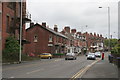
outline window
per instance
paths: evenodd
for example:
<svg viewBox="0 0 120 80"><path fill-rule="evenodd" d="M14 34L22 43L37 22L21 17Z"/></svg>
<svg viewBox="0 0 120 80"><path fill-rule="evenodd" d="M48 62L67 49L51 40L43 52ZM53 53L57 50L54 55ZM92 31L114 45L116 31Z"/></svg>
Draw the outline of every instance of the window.
<svg viewBox="0 0 120 80"><path fill-rule="evenodd" d="M6 16L6 32L10 33L9 32L9 16Z"/></svg>
<svg viewBox="0 0 120 80"><path fill-rule="evenodd" d="M8 2L8 7L14 10L15 8L15 2Z"/></svg>
<svg viewBox="0 0 120 80"><path fill-rule="evenodd" d="M52 35L50 35L49 38L49 42L52 42Z"/></svg>
<svg viewBox="0 0 120 80"><path fill-rule="evenodd" d="M34 42L38 42L38 38L36 34L34 37Z"/></svg>

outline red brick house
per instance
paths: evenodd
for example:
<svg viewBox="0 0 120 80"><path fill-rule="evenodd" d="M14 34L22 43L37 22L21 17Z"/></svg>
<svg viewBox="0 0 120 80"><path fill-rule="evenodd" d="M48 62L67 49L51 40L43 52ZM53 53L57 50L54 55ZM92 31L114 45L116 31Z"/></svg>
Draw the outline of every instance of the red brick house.
<svg viewBox="0 0 120 80"><path fill-rule="evenodd" d="M3 2L1 3L2 7L2 49L6 48L5 47L6 38L9 36L13 36L18 40L19 40L19 36L20 26L20 19L21 7L21 3L19 2ZM25 43L25 36L26 38L25 33L26 35L25 29L25 25L26 21L30 21L30 19L28 19L26 15L27 15L26 12L26 2L22 2L22 16L23 20L22 25L23 29L22 27L23 31L22 42L22 45L24 41ZM24 52L24 49L23 50Z"/></svg>
<svg viewBox="0 0 120 80"><path fill-rule="evenodd" d="M98 50L103 50L104 45L103 47L104 44L103 43L104 39L101 34L99 37L99 34L93 33L95 34L89 33L91 34L87 33L85 34L86 38L86 43L89 50L89 51Z"/></svg>
<svg viewBox="0 0 120 80"><path fill-rule="evenodd" d="M66 49L65 45L67 44L67 37L58 32L58 30L57 25L54 26L54 30L50 28L46 27L46 23L42 23L42 25L41 25L37 23L35 25L32 23L30 27L31 28L29 28L26 30L27 34L25 35L27 35L26 39L31 42L29 43L31 44L26 44L25 47L25 51L26 49L25 53L27 54L32 53L38 54L48 52L52 54L55 53L66 53Z"/></svg>

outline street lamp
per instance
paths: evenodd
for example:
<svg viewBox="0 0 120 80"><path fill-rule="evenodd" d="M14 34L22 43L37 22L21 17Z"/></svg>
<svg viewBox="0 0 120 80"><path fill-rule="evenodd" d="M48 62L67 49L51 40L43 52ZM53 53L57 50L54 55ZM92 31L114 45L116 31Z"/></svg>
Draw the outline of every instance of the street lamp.
<svg viewBox="0 0 120 80"><path fill-rule="evenodd" d="M21 0L20 4L21 2L21 8L20 21L20 45L19 58L19 63L21 63L21 57L22 49L21 51L22 45L22 0Z"/></svg>
<svg viewBox="0 0 120 80"><path fill-rule="evenodd" d="M110 51L110 7L107 7L108 11L108 37L109 41L108 46L108 51ZM103 7L98 7L101 8Z"/></svg>

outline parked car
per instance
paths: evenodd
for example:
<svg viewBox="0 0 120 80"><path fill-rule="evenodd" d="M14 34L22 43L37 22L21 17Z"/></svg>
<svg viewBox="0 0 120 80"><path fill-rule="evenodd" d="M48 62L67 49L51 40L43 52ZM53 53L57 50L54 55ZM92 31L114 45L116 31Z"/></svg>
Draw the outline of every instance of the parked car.
<svg viewBox="0 0 120 80"><path fill-rule="evenodd" d="M68 59L76 60L77 58L76 54L74 53L67 53L65 57L65 60L70 60Z"/></svg>
<svg viewBox="0 0 120 80"><path fill-rule="evenodd" d="M43 53L39 55L40 58L44 58L45 60L45 58L50 59L52 59L52 55L49 53Z"/></svg>
<svg viewBox="0 0 120 80"><path fill-rule="evenodd" d="M89 53L87 56L87 60L92 60L90 59L95 60L96 60L96 58L95 53Z"/></svg>
<svg viewBox="0 0 120 80"><path fill-rule="evenodd" d="M97 57L101 57L101 52L95 52L95 56Z"/></svg>

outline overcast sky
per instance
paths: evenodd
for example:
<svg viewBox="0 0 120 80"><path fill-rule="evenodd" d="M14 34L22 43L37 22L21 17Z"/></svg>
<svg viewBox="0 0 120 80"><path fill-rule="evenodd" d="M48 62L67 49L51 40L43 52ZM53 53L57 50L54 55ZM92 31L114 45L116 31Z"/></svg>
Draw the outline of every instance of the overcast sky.
<svg viewBox="0 0 120 80"><path fill-rule="evenodd" d="M53 28L54 24L57 24L58 26L59 31L60 31L66 26L70 26L71 29L77 29L77 31L81 31L86 32L86 31L90 33L90 32L94 33L95 31L97 34L101 34L105 37L109 36L108 35L108 5L110 8L110 17L111 23L110 21L111 29L111 33L113 36L113 38L117 37L118 31L118 2L119 0L85 0L27 0L27 12L28 10L30 14L31 12L32 17L32 21L36 23L36 22L42 24L40 23L45 22L50 26L48 27ZM97 7L101 6L104 8L99 8ZM87 24L87 28L86 26Z"/></svg>

